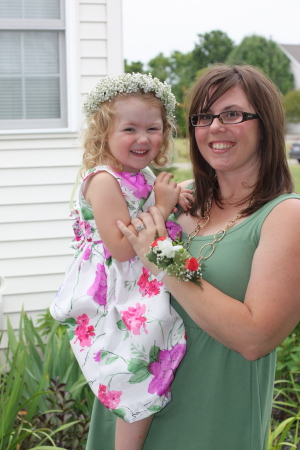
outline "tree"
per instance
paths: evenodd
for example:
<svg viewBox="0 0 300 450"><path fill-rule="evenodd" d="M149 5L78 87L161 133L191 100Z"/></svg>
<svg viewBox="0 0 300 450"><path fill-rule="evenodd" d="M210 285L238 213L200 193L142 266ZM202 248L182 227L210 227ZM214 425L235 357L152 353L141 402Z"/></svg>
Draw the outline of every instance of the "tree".
<svg viewBox="0 0 300 450"><path fill-rule="evenodd" d="M283 95L294 88L294 83L293 76L290 69L290 62L288 58L274 41L265 38L260 36L252 35L254 36L245 37L241 43L233 49L226 61L231 64L242 64L244 63L256 66L262 70L268 75L281 91Z"/></svg>
<svg viewBox="0 0 300 450"><path fill-rule="evenodd" d="M234 47L234 43L227 35L227 34L219 30L215 30L208 33L202 34L198 34L199 39L199 43L195 44L194 50L192 51L193 61L195 73L200 70L209 66L216 63L224 63L233 49Z"/></svg>
<svg viewBox="0 0 300 450"><path fill-rule="evenodd" d="M287 122L292 123L299 123L300 121L300 90L296 90L298 91L291 91L289 92L284 96L283 103L285 109L286 117Z"/></svg>
<svg viewBox="0 0 300 450"><path fill-rule="evenodd" d="M124 65L124 69L125 73L145 73L144 68L144 64L141 62L140 61L132 62L129 64L128 64L126 59L125 58Z"/></svg>

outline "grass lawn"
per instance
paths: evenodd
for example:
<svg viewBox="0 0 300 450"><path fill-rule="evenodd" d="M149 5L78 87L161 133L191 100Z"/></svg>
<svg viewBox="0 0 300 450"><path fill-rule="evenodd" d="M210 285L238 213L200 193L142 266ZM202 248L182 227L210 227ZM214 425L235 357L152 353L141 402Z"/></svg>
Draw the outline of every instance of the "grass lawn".
<svg viewBox="0 0 300 450"><path fill-rule="evenodd" d="M184 163L189 162L189 157L188 140L186 139L177 138L175 141L174 159L174 163ZM188 169L184 169L172 168L172 172L174 173L174 177L177 182L180 182L192 178L192 171ZM300 164L291 164L290 169L294 180L295 186L295 191L300 194Z"/></svg>

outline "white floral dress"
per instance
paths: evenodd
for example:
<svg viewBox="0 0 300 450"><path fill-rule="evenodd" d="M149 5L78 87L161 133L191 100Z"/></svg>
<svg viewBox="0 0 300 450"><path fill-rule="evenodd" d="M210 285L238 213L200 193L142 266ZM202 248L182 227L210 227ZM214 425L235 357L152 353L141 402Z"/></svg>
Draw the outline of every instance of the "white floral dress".
<svg viewBox="0 0 300 450"><path fill-rule="evenodd" d="M76 219L73 226L75 237L72 245L75 250L74 259L67 270L64 281L52 303L50 310L53 317L67 327L72 348L84 375L94 393L105 406L127 422L133 422L149 416L159 411L171 400L170 385L173 380L175 371L185 353L186 341L184 326L181 318L170 305L169 294L162 283L158 281L141 263L137 257L125 262L119 262L112 258L105 247L97 230L91 206L84 200L83 193L86 180L97 172L106 171L115 177L119 183L132 219L154 204L153 184L156 178L148 167L137 173L116 172L108 166L98 166L88 172L81 184L78 198L74 204L75 209L71 215ZM180 232L180 227L170 220L167 224L170 238Z"/></svg>

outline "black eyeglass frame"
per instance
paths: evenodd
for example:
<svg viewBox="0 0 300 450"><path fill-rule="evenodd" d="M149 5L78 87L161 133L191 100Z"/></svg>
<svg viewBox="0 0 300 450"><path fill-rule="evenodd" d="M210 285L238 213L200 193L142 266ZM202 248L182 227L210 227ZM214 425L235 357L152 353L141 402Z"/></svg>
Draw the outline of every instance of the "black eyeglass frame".
<svg viewBox="0 0 300 450"><path fill-rule="evenodd" d="M207 113L200 113L190 116L190 122L193 127L205 127L210 126L213 122L213 121L216 117L222 124L229 125L233 125L241 123L246 121L255 119L259 118L259 115L255 113L252 113L240 111L225 111L221 113L216 115L215 115ZM224 122L222 118L220 116L227 113L241 113L242 115L242 119L238 122L228 123ZM212 117L211 118L211 122L209 124L205 125L198 125L194 124L192 120L193 120L194 117L200 118L198 117L203 115Z"/></svg>

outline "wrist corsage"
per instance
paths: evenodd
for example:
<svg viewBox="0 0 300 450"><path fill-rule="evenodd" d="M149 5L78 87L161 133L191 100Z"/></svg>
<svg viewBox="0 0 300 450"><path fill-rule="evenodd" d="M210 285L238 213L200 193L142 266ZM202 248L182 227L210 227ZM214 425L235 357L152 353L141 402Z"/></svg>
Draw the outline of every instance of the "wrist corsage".
<svg viewBox="0 0 300 450"><path fill-rule="evenodd" d="M202 269L203 269L196 258L191 256L190 254L179 241L174 241L168 237L157 237L153 243L150 246L149 252L145 255L149 261L153 263L160 269L166 272L168 275L177 277L179 282L186 281L190 281L201 287Z"/></svg>

